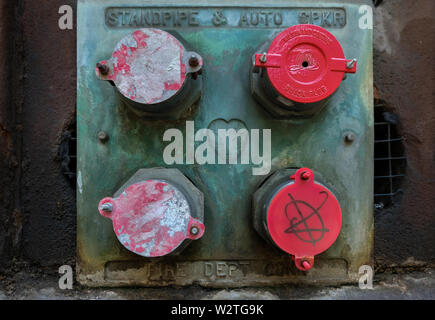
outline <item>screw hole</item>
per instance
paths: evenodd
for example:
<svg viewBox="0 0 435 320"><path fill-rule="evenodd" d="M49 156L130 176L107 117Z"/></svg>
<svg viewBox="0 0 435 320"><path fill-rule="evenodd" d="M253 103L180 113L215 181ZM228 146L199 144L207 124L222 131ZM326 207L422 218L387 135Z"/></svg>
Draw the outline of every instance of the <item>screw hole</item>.
<svg viewBox="0 0 435 320"><path fill-rule="evenodd" d="M303 61L302 64L302 65L304 68L308 67L309 63L307 61Z"/></svg>

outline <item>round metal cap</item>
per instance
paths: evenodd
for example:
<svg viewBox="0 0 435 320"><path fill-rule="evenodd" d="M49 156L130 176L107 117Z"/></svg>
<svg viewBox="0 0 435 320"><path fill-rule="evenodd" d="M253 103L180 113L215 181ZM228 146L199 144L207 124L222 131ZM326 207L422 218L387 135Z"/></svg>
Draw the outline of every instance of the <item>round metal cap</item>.
<svg viewBox="0 0 435 320"><path fill-rule="evenodd" d="M135 102L143 104L156 104L167 100L176 94L182 87L186 80L186 74L201 68L202 60L198 54L199 66L194 70L186 65L190 55L185 49L179 40L167 32L159 29L147 28L134 31L122 38L118 43L110 59L101 61L97 64L96 73L100 79L113 81L120 93L125 97Z"/></svg>
<svg viewBox="0 0 435 320"><path fill-rule="evenodd" d="M195 240L201 238L204 233L205 228L202 222L192 217L187 199L177 187L166 181L153 179L133 184L126 189L117 199L108 197L101 200L98 207L100 214L112 220L115 234L124 247L137 254L146 257L155 257L167 255L176 249L186 239Z"/></svg>
<svg viewBox="0 0 435 320"><path fill-rule="evenodd" d="M282 96L290 100L301 103L313 103L324 99L331 95L339 86L346 72L354 73L356 69L356 60L351 64L346 60L341 46L337 39L328 31L318 26L302 24L293 26L283 31L276 36L269 47L267 54L263 56L263 66L260 53L256 65L267 67L267 75L273 86Z"/></svg>
<svg viewBox="0 0 435 320"><path fill-rule="evenodd" d="M275 244L284 251L298 258L303 257L311 257L320 253L328 249L335 241L340 231L342 223L342 216L340 207L336 198L328 189L314 181L314 174L309 168L301 168L291 177L295 180L281 188L273 197L267 209L267 228L270 235Z"/></svg>

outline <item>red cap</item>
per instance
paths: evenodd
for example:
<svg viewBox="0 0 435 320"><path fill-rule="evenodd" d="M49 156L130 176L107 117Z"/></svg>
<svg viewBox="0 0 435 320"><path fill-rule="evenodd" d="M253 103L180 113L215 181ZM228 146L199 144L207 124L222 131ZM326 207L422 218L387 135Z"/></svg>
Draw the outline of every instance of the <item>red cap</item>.
<svg viewBox="0 0 435 320"><path fill-rule="evenodd" d="M278 34L272 42L266 54L255 54L255 67L267 67L267 74L274 88L284 97L290 100L301 103L311 103L320 101L328 97L337 89L346 73L356 73L356 60L345 59L343 51L339 42L330 32L318 26L306 24L301 24L290 27Z"/></svg>
<svg viewBox="0 0 435 320"><path fill-rule="evenodd" d="M336 198L328 189L314 181L314 174L309 168L300 168L294 176L295 182L289 184L280 190L275 194L268 207L267 214L267 227L272 240L284 251L294 256L297 267L302 270L307 270L313 265L314 261L313 256L318 254L328 249L335 241L340 231L342 223L342 216L340 207Z"/></svg>
<svg viewBox="0 0 435 320"><path fill-rule="evenodd" d="M191 216L190 207L184 194L174 185L166 181L151 179L130 185L119 197L115 198L106 197L101 200L98 207L101 215L112 220L114 231L118 239L125 248L139 255L146 257L157 257L169 254L179 247L185 239L196 240L202 237L205 231L205 224Z"/></svg>

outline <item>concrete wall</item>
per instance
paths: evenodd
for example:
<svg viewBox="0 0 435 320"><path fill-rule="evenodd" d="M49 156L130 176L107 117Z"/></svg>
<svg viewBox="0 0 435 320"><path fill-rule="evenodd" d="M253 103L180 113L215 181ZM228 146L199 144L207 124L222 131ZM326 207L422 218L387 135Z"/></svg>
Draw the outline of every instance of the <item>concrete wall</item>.
<svg viewBox="0 0 435 320"><path fill-rule="evenodd" d="M43 265L62 264L75 255L75 197L73 191L61 173L58 153L61 134L75 116L76 92L76 69L75 30L60 30L58 26L58 10L61 5L72 5L75 14L76 1L54 0L44 1L42 6L41 1L23 0L23 42L25 73L25 79L23 92L24 96L22 182L22 202L24 217L22 255L24 259L37 262Z"/></svg>
<svg viewBox="0 0 435 320"><path fill-rule="evenodd" d="M20 121L21 107L21 99L13 94L13 88L21 86L21 75L20 68L15 69L14 67L20 56L20 34L16 16L16 9L13 1L1 0L0 6L0 57L1 72L0 73L0 267L9 265L13 256L17 255L19 252L21 228L22 224L19 194L20 177L21 127ZM14 37L15 31L18 31L18 35Z"/></svg>
<svg viewBox="0 0 435 320"><path fill-rule="evenodd" d="M420 261L435 261L435 105L434 91L435 87L435 62L434 58L435 46L435 2L431 0L401 1L385 0L375 9L374 48L374 80L379 92L380 98L386 101L387 105L399 118L399 129L405 140L405 150L407 158L406 180L403 186L404 191L400 206L377 216L375 220L375 256L379 263L410 265L418 265Z"/></svg>
<svg viewBox="0 0 435 320"><path fill-rule="evenodd" d="M0 261L10 261L10 256L15 255L25 261L41 265L58 265L71 262L75 254L75 205L74 192L61 173L59 159L57 155L62 131L73 121L75 106L75 30L61 31L58 27L58 8L67 3L75 9L76 1L66 0L35 1L31 0L12 1L2 0L0 8L0 38L10 44L0 49L0 64L9 72L15 74L13 82L7 81L9 73L0 72L0 175L0 183L3 187L0 191L0 219L6 223L0 223ZM375 10L374 68L375 82L381 97L399 117L399 128L406 139L405 144L408 161L406 181L404 185L405 193L400 206L375 218L375 256L379 264L419 265L419 261L435 263L434 247L435 237L434 157L435 153L434 114L434 71L434 19L431 15L434 11L432 0L407 1L385 0ZM20 73L24 75L22 87Z"/></svg>

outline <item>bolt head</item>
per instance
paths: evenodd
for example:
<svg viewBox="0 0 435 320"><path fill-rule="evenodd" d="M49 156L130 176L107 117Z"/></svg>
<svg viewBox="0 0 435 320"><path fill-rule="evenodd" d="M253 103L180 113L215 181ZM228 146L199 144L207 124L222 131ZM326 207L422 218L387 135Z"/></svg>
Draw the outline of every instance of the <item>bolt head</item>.
<svg viewBox="0 0 435 320"><path fill-rule="evenodd" d="M308 261L304 260L301 262L301 266L306 270L307 270L311 268L311 265Z"/></svg>
<svg viewBox="0 0 435 320"><path fill-rule="evenodd" d="M259 61L262 63L266 63L267 60L266 53L262 53L264 54L260 57Z"/></svg>
<svg viewBox="0 0 435 320"><path fill-rule="evenodd" d="M109 74L110 69L107 65L99 63L96 64L96 65L99 70L100 74L105 76Z"/></svg>
<svg viewBox="0 0 435 320"><path fill-rule="evenodd" d="M355 134L351 133L347 133L344 138L345 138L345 141L349 143L353 142L355 139Z"/></svg>
<svg viewBox="0 0 435 320"><path fill-rule="evenodd" d="M199 228L195 226L192 226L190 230L190 233L193 235L198 235L199 233Z"/></svg>
<svg viewBox="0 0 435 320"><path fill-rule="evenodd" d="M100 206L100 210L107 212L111 212L113 209L113 205L110 203L105 203Z"/></svg>
<svg viewBox="0 0 435 320"><path fill-rule="evenodd" d="M198 57L195 56L195 55L191 55L193 56L190 56L189 61L189 66L195 68L193 67L197 67L199 65L199 61Z"/></svg>
<svg viewBox="0 0 435 320"><path fill-rule="evenodd" d="M346 63L346 67L349 69L353 68L353 67L357 60L356 59L352 59L352 60Z"/></svg>
<svg viewBox="0 0 435 320"><path fill-rule="evenodd" d="M303 172L301 175L301 179L304 180L308 180L311 176L312 175L308 172Z"/></svg>
<svg viewBox="0 0 435 320"><path fill-rule="evenodd" d="M98 133L98 138L101 142L105 142L107 141L109 137L107 133L105 131L101 131L99 132Z"/></svg>

